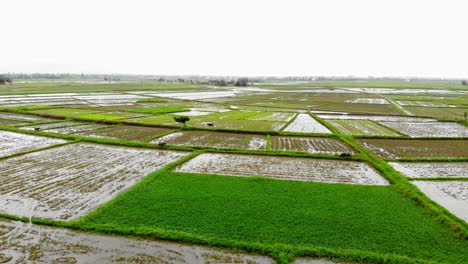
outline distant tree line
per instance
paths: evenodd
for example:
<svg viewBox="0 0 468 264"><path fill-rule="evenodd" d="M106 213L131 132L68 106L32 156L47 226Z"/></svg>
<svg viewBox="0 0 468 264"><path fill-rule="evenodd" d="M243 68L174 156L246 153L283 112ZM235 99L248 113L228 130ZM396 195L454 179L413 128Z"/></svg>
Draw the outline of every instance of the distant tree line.
<svg viewBox="0 0 468 264"><path fill-rule="evenodd" d="M462 85L467 86L468 86L468 82L466 80L462 80L461 83Z"/></svg>
<svg viewBox="0 0 468 264"><path fill-rule="evenodd" d="M212 84L218 86L226 86L230 85L237 86L248 86L252 84L250 83L248 78L239 78L236 80L231 80L227 81L223 79L219 79L211 80L208 81L208 84Z"/></svg>
<svg viewBox="0 0 468 264"><path fill-rule="evenodd" d="M12 80L10 77L2 75L0 75L0 85L11 84L12 84L13 81Z"/></svg>

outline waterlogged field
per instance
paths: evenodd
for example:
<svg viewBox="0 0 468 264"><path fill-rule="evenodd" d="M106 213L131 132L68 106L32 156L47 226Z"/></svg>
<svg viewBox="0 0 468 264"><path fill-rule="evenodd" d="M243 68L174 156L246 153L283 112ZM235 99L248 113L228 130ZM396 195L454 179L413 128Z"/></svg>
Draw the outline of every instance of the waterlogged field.
<svg viewBox="0 0 468 264"><path fill-rule="evenodd" d="M83 125L75 125L63 127L59 127L47 129L45 131L53 133L64 134L72 134L74 133L86 131L98 129L108 127L108 126L101 124L85 124Z"/></svg>
<svg viewBox="0 0 468 264"><path fill-rule="evenodd" d="M85 123L81 122L70 121L68 122L58 122L42 124L31 125L25 126L21 126L20 129L27 130L43 130L59 128L68 127L73 126L82 125Z"/></svg>
<svg viewBox="0 0 468 264"><path fill-rule="evenodd" d="M386 136L400 136L402 135L379 124L369 120L327 120L330 124L334 126L342 132L342 133L352 135L365 135Z"/></svg>
<svg viewBox="0 0 468 264"><path fill-rule="evenodd" d="M468 129L466 126L453 122L425 122L421 123L411 122L392 122L387 121L383 122L379 122L384 125L396 130L403 134L409 135L411 137L464 137L468 136Z"/></svg>
<svg viewBox="0 0 468 264"><path fill-rule="evenodd" d="M167 151L138 149L124 147L108 146L85 143L77 143L20 156L0 161L0 212L12 215L29 216L51 219L69 220L78 218L103 203L113 198L120 192L128 188L148 174L177 159L183 157L187 153Z"/></svg>
<svg viewBox="0 0 468 264"><path fill-rule="evenodd" d="M180 172L203 173L212 174L246 176L263 176L278 179L308 181L338 183L360 184L377 185L386 185L388 183L380 174L367 164L361 162L332 160L282 157L245 155L222 154L214 154L210 153L200 155L180 166L175 171Z"/></svg>
<svg viewBox="0 0 468 264"><path fill-rule="evenodd" d="M468 243L467 180L467 124L463 114L467 111L468 89L464 86L444 83L430 84L419 83L339 82L264 84L248 87L144 81L105 83L17 83L0 87L0 214L7 218L26 216L30 223L0 221L0 262L96 263L294 263L332 263L330 257L341 263L466 263ZM264 256L227 252L195 246L153 241L157 238L219 246L228 250L243 250ZM88 234L87 230L152 239L142 240ZM185 125L175 122L174 116L189 116L189 120ZM66 134L75 135L76 142L66 144ZM67 226L84 232L56 228L51 225ZM47 226L35 226L35 221ZM190 152L179 149L195 149Z"/></svg>
<svg viewBox="0 0 468 264"><path fill-rule="evenodd" d="M327 133L325 134L331 133L328 129L310 116L311 115L305 114L299 114L294 121L287 126L283 131L286 132L290 132L311 133Z"/></svg>
<svg viewBox="0 0 468 264"><path fill-rule="evenodd" d="M468 222L468 181L412 181L416 186L427 195L436 202L443 206L455 215Z"/></svg>
<svg viewBox="0 0 468 264"><path fill-rule="evenodd" d="M384 158L396 159L401 158L432 158L436 157L449 158L461 158L468 157L468 140L429 140L415 139L411 140L397 139L359 139L358 141L364 146L372 151L376 154Z"/></svg>
<svg viewBox="0 0 468 264"><path fill-rule="evenodd" d="M247 149L258 150L265 149L266 145L266 137L262 135L244 134L198 131L178 131L180 132L173 133L151 141L151 143L156 144L162 142L173 145L194 146L198 146L220 148Z"/></svg>
<svg viewBox="0 0 468 264"><path fill-rule="evenodd" d="M357 103L374 104L389 104L386 99L380 98L360 98L350 101L352 103Z"/></svg>
<svg viewBox="0 0 468 264"><path fill-rule="evenodd" d="M30 151L55 145L60 144L66 143L66 141L61 139L54 139L40 136L28 135L17 133L5 131L0 131L0 157L2 157L24 152Z"/></svg>
<svg viewBox="0 0 468 264"><path fill-rule="evenodd" d="M271 136L271 149L281 151L288 151L305 152L317 154L328 154L355 153L351 148L341 141L337 139L316 137L304 137L282 136Z"/></svg>
<svg viewBox="0 0 468 264"><path fill-rule="evenodd" d="M384 121L407 122L434 122L438 120L431 118L414 117L398 116L373 115L359 115L337 114L320 114L319 112L318 116L323 119L327 119L348 120L363 120L380 121Z"/></svg>
<svg viewBox="0 0 468 264"><path fill-rule="evenodd" d="M175 130L166 128L146 127L136 126L122 125L113 126L80 132L74 133L77 135L90 137L101 138L119 139L123 140L136 141L148 141L160 135L169 133Z"/></svg>
<svg viewBox="0 0 468 264"><path fill-rule="evenodd" d="M245 263L254 264L274 264L273 260L267 257L216 250L205 247L189 245L171 242L148 240L140 240L121 237L90 234L83 233L61 228L57 228L26 224L27 223L0 220L0 262L5 263L121 263L125 264L136 263L230 263L241 264Z"/></svg>
<svg viewBox="0 0 468 264"><path fill-rule="evenodd" d="M5 119L15 120L22 121L34 122L45 121L54 121L53 119L41 117L40 116L28 115L23 114L13 113L0 112L0 118Z"/></svg>
<svg viewBox="0 0 468 264"><path fill-rule="evenodd" d="M423 163L419 162L390 162L389 164L393 167L398 171L404 175L411 178L439 178L462 177L468 177L468 162L427 162Z"/></svg>

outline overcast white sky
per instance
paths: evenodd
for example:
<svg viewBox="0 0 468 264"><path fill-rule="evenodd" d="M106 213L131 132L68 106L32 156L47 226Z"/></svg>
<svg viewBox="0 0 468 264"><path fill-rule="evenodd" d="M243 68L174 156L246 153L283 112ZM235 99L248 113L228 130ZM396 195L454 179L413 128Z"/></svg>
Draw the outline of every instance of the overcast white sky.
<svg viewBox="0 0 468 264"><path fill-rule="evenodd" d="M468 77L468 0L352 0L303 0L276 1L272 0L186 0L149 1L139 0L2 0L0 18L0 72L58 72L89 73L179 74L224 75L324 75L454 77Z"/></svg>

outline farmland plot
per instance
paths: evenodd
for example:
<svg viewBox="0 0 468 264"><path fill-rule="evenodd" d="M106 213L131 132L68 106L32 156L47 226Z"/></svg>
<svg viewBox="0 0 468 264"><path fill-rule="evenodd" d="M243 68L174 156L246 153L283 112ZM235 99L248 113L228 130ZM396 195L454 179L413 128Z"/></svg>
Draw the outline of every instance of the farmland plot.
<svg viewBox="0 0 468 264"><path fill-rule="evenodd" d="M174 115L191 116L201 116L211 114L217 112L227 112L231 111L230 109L220 108L216 108L210 107L212 108L192 108L188 109L191 111L173 113Z"/></svg>
<svg viewBox="0 0 468 264"><path fill-rule="evenodd" d="M380 98L357 98L359 99L352 100L351 103L356 103L373 104L389 104L386 99Z"/></svg>
<svg viewBox="0 0 468 264"><path fill-rule="evenodd" d="M339 154L345 152L349 153L353 153L352 149L340 140L336 139L315 137L295 137L271 136L271 150L288 151L307 152L311 153L332 154Z"/></svg>
<svg viewBox="0 0 468 264"><path fill-rule="evenodd" d="M398 139L360 139L359 142L378 155L384 158L411 158L415 157L430 158L434 157L459 158L468 157L468 140L422 140L414 139L410 140Z"/></svg>
<svg viewBox="0 0 468 264"><path fill-rule="evenodd" d="M49 129L45 130L45 131L54 133L63 134L71 134L75 133L80 132L97 129L100 128L108 127L108 126L100 124L87 124L85 125L71 126L65 127L61 127Z"/></svg>
<svg viewBox="0 0 468 264"><path fill-rule="evenodd" d="M449 106L443 103L439 102L421 101L397 101L398 104L402 106L412 106L431 107L449 107Z"/></svg>
<svg viewBox="0 0 468 264"><path fill-rule="evenodd" d="M81 125L85 124L81 122L80 122L71 121L67 122L59 122L51 123L36 125L28 126L24 126L20 127L20 129L27 130L34 130L37 128L39 128L39 130L43 130L57 128L72 126Z"/></svg>
<svg viewBox="0 0 468 264"><path fill-rule="evenodd" d="M343 134L358 135L372 135L393 136L401 136L398 133L378 124L373 122L369 120L328 120L328 122L340 130Z"/></svg>
<svg viewBox="0 0 468 264"><path fill-rule="evenodd" d="M429 123L425 122L421 123L413 122L390 122L379 122L385 125L411 137L464 137L468 136L468 128L460 124L452 122L431 122Z"/></svg>
<svg viewBox="0 0 468 264"><path fill-rule="evenodd" d="M267 112L259 115L253 116L255 117L248 118L249 120L264 121L278 121L287 122L291 120L291 119L295 117L296 113L280 112Z"/></svg>
<svg viewBox="0 0 468 264"><path fill-rule="evenodd" d="M40 218L69 220L78 218L103 203L109 200L138 181L143 177L188 153L181 152L141 149L112 146L107 146L84 143L78 143L32 153L0 161L0 212L15 215L40 217Z"/></svg>
<svg viewBox="0 0 468 264"><path fill-rule="evenodd" d="M117 139L127 140L146 141L156 137L161 134L165 134L175 130L166 128L162 128L148 127L138 126L120 125L118 126L114 126L92 130L85 131L76 133L75 134L84 136L100 138L104 138Z"/></svg>
<svg viewBox="0 0 468 264"><path fill-rule="evenodd" d="M430 198L441 205L447 209L452 213L462 219L468 222L468 181L412 181L416 186Z"/></svg>
<svg viewBox="0 0 468 264"><path fill-rule="evenodd" d="M67 141L60 139L56 139L38 136L29 135L11 132L5 131L0 131L0 157L7 156L22 152L31 151L37 149L48 147L53 145L65 143Z"/></svg>
<svg viewBox="0 0 468 264"><path fill-rule="evenodd" d="M175 93L171 92L167 93L148 93L148 95L161 97L165 97L178 99L195 100L207 99L218 98L235 96L237 92L229 91L215 91L211 92L185 92Z"/></svg>
<svg viewBox="0 0 468 264"><path fill-rule="evenodd" d="M0 221L0 261L11 258L8 263L126 263L224 263L274 264L274 261L267 257L222 251L200 246L195 246L163 241L132 239L123 237L88 234L67 229L33 225L27 223Z"/></svg>
<svg viewBox="0 0 468 264"><path fill-rule="evenodd" d="M360 120L383 121L396 121L400 122L404 121L409 122L434 122L438 121L436 119L419 117L415 117L395 116L390 116L368 115L358 115L338 114L317 114L320 118L328 120L328 119L345 120Z"/></svg>
<svg viewBox="0 0 468 264"><path fill-rule="evenodd" d="M206 153L208 154L202 154L176 168L177 172L201 173L243 176L263 176L277 179L339 183L376 185L386 185L389 183L366 163L350 161L329 160L321 159L264 156L246 155L222 154Z"/></svg>
<svg viewBox="0 0 468 264"><path fill-rule="evenodd" d="M292 132L313 133L332 133L328 129L310 116L311 115L305 114L299 114L296 119L283 130L285 132Z"/></svg>
<svg viewBox="0 0 468 264"><path fill-rule="evenodd" d="M10 119L15 120L33 122L37 122L54 121L54 119L47 118L38 116L31 115L27 115L15 113L12 113L0 112L0 118L6 119Z"/></svg>
<svg viewBox="0 0 468 264"><path fill-rule="evenodd" d="M425 178L448 177L446 178L455 177L468 177L468 162L403 162L390 162L389 164L398 171L404 175L411 178Z"/></svg>
<svg viewBox="0 0 468 264"><path fill-rule="evenodd" d="M28 122L15 120L8 119L4 119L0 118L0 125L5 125L10 126L21 125L28 124Z"/></svg>
<svg viewBox="0 0 468 264"><path fill-rule="evenodd" d="M265 136L261 135L230 133L226 133L202 131L182 131L180 132L173 133L152 141L151 143L165 142L169 144L176 145L199 146L207 147L226 148L249 149L259 150L260 149L265 149L266 144L266 140Z"/></svg>
<svg viewBox="0 0 468 264"><path fill-rule="evenodd" d="M456 107L451 108L433 107L415 107L405 106L405 110L406 109L415 115L422 116L428 116L438 118L443 118L456 119L463 120L464 116L464 112L468 112L468 109L466 108L459 107L455 108Z"/></svg>

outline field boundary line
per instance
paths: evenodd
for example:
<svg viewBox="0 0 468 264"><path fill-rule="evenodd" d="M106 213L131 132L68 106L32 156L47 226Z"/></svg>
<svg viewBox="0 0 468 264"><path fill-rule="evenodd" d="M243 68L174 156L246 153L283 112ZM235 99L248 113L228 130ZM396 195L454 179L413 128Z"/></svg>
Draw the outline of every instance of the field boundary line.
<svg viewBox="0 0 468 264"><path fill-rule="evenodd" d="M296 120L299 115L299 113L295 113L294 117L283 125L280 129L277 130L277 132L283 132L284 128L285 129L292 123Z"/></svg>

